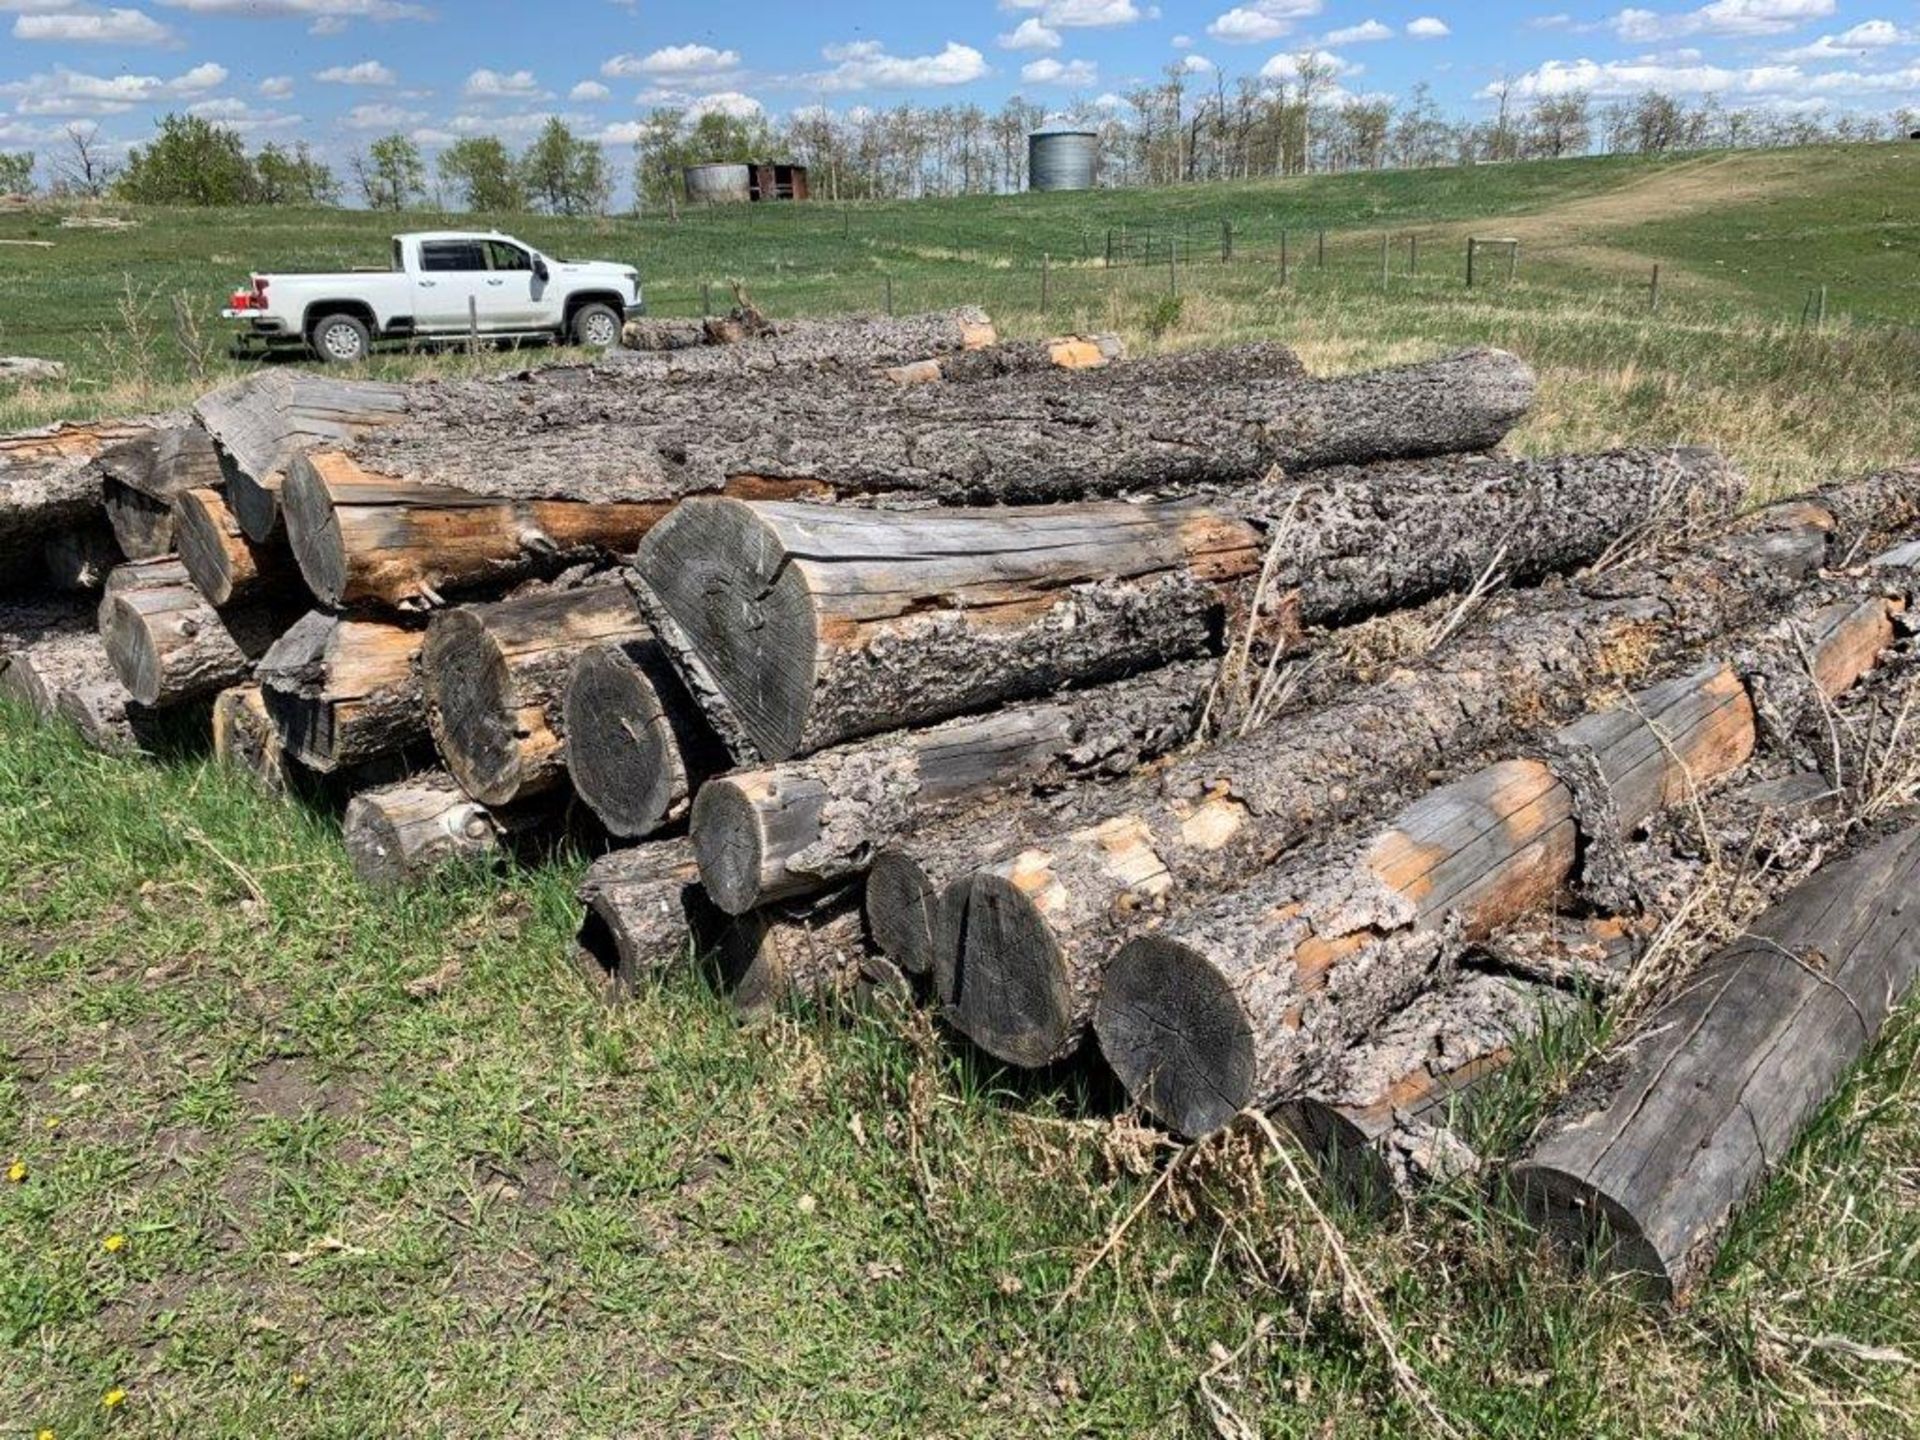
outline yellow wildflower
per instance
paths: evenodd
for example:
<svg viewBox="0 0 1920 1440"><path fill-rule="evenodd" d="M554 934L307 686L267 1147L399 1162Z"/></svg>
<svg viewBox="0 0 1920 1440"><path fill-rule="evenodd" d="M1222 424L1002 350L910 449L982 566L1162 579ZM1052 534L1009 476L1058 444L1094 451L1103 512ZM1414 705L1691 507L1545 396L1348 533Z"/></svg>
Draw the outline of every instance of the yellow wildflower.
<svg viewBox="0 0 1920 1440"><path fill-rule="evenodd" d="M43 1429L37 1432L36 1440L56 1440L55 1433L50 1429Z"/></svg>
<svg viewBox="0 0 1920 1440"><path fill-rule="evenodd" d="M118 1407L124 1403L127 1398L127 1392L122 1387L115 1387L106 1392L102 1401L103 1407L110 1410Z"/></svg>
<svg viewBox="0 0 1920 1440"><path fill-rule="evenodd" d="M310 1377L303 1372L295 1372L290 1379L295 1391L303 1391L310 1383Z"/></svg>
<svg viewBox="0 0 1920 1440"><path fill-rule="evenodd" d="M6 1173L7 1178L10 1183L19 1184L24 1182L28 1174L28 1168L25 1162L21 1160L15 1160L9 1167Z"/></svg>
<svg viewBox="0 0 1920 1440"><path fill-rule="evenodd" d="M127 1238L124 1234L117 1233L107 1236L103 1242L103 1248L110 1253L117 1253L127 1245Z"/></svg>

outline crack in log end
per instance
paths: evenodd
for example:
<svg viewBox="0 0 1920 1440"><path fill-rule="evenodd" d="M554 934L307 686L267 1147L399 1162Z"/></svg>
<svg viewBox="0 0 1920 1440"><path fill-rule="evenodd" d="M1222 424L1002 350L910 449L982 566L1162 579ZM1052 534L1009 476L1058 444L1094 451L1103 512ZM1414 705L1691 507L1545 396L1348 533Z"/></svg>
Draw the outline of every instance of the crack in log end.
<svg viewBox="0 0 1920 1440"><path fill-rule="evenodd" d="M1108 969L1093 1021L1101 1050L1131 1097L1151 1114L1182 1135L1196 1137L1221 1128L1254 1099L1255 1051L1253 1024L1233 986L1198 950L1161 936L1141 936L1124 945Z"/></svg>
<svg viewBox="0 0 1920 1440"><path fill-rule="evenodd" d="M936 985L947 1019L980 1048L1005 1062L1032 1069L1065 1057L1077 1040L1077 1025L1064 957L1035 897L1018 879L978 872L954 883L965 899L948 895L941 903L962 905L956 952L949 960L938 944L935 956ZM1029 867L1025 881L1044 896L1048 879L1043 867Z"/></svg>
<svg viewBox="0 0 1920 1440"><path fill-rule="evenodd" d="M905 849L887 846L877 853L867 875L865 900L869 932L879 950L912 976L932 975L935 969L935 940L941 896L923 868Z"/></svg>

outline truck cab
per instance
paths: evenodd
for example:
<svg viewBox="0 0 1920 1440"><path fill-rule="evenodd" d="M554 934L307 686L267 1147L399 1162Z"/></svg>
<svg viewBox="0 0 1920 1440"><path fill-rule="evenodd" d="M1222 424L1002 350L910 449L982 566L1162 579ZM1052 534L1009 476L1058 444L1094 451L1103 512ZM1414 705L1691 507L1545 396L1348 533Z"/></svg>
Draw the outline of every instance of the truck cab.
<svg viewBox="0 0 1920 1440"><path fill-rule="evenodd" d="M365 359L376 342L451 343L470 338L557 338L601 349L616 345L626 316L645 312L638 270L613 262L578 262L555 259L501 232L438 231L406 233L392 237L388 271L274 272L253 275L247 287L235 293L223 316L245 322L243 346L303 345L322 360L343 364Z"/></svg>

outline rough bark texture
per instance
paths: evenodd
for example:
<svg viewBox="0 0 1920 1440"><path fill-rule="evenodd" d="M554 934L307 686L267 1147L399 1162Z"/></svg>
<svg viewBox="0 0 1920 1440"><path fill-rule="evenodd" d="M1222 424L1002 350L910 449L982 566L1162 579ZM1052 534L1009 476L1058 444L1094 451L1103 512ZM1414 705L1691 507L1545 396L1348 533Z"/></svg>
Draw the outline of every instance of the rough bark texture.
<svg viewBox="0 0 1920 1440"><path fill-rule="evenodd" d="M1745 936L1711 959L1679 996L1648 1019L1637 1041L1587 1079L1512 1175L1536 1222L1598 1252L1605 1268L1639 1277L1661 1298L1684 1299L1710 1267L1728 1220L1756 1184L1785 1157L1801 1129L1871 1043L1920 970L1920 829L1908 814L1903 828L1823 870L1755 923Z"/></svg>
<svg viewBox="0 0 1920 1440"><path fill-rule="evenodd" d="M283 541L257 542L247 537L221 492L209 487L193 487L180 492L173 500L175 539L181 561L196 587L216 609L237 603L284 599L297 591L300 582L290 554Z"/></svg>
<svg viewBox="0 0 1920 1440"><path fill-rule="evenodd" d="M989 315L975 306L903 316L855 315L823 319L799 319L774 322L770 330L732 341L733 328L712 323L665 321L644 317L629 321L623 333L624 352L608 356L594 368L614 379L630 375L636 380L685 381L785 370L845 369L857 372L902 361L996 346L997 336Z"/></svg>
<svg viewBox="0 0 1920 1440"><path fill-rule="evenodd" d="M1743 533L1679 561L1594 578L1570 588L1503 595L1487 618L1426 661L1403 669L1343 700L1176 758L1153 773L1102 791L1071 792L1031 804L1024 812L938 827L911 845L922 881L907 862L893 862L902 895L959 882L964 888L931 910L949 922L933 956L937 992L963 1029L972 1010L970 987L992 1002L978 1022L997 1036L980 1042L1053 1057L1070 1052L1085 1029L1105 962L1127 936L1172 910L1232 887L1322 826L1343 822L1423 779L1451 757L1480 751L1514 730L1577 713L1599 689L1634 681L1727 628L1773 610L1827 554L1830 517L1797 504L1747 522ZM1033 1009L1017 1024L1008 1004L1023 995ZM985 909L975 925L969 899L977 892Z"/></svg>
<svg viewBox="0 0 1920 1440"><path fill-rule="evenodd" d="M1561 730L1546 748L1554 763L1508 760L1421 798L1359 852L1279 866L1150 934L1129 941L1090 985L1100 992L1095 1022L1104 1053L1136 1099L1183 1133L1206 1134L1246 1105L1271 1105L1325 1081L1340 1052L1447 970L1463 940L1476 940L1541 906L1576 877L1582 839L1590 855L1745 763L1759 737L1755 709L1741 678L1727 665L1713 665L1653 688ZM1815 675L1828 698L1850 687L1873 664L1879 650L1860 642L1855 624L1835 623L1817 585L1804 615L1824 638L1817 651L1793 657ZM1879 607L1880 636L1891 641L1890 600L1874 596L1859 603Z"/></svg>
<svg viewBox="0 0 1920 1440"><path fill-rule="evenodd" d="M844 890L803 905L767 907L741 916L728 916L707 905L691 914L693 943L720 991L742 1017L758 1017L786 1004L840 1004L851 997L861 977L861 961L866 951L858 893Z"/></svg>
<svg viewBox="0 0 1920 1440"><path fill-rule="evenodd" d="M343 824L343 840L354 872L369 885L400 886L418 883L439 868L458 861L484 861L498 854L502 830L488 810L472 801L448 775L430 772L357 795L348 804Z"/></svg>
<svg viewBox="0 0 1920 1440"><path fill-rule="evenodd" d="M268 709L262 688L255 683L224 689L214 700L212 711L212 733L215 757L222 763L248 775L271 793L285 794L292 786L291 760Z"/></svg>
<svg viewBox="0 0 1920 1440"><path fill-rule="evenodd" d="M668 654L645 628L620 643L595 645L581 651L569 678L561 707L569 776L578 795L612 835L625 839L646 838L685 818L695 788L729 764L724 747L682 682Z"/></svg>
<svg viewBox="0 0 1920 1440"><path fill-rule="evenodd" d="M261 660L258 673L270 710L289 751L305 766L323 773L395 754L428 739L426 708L413 663L425 639L424 632L380 621L351 619L313 611L293 625Z"/></svg>
<svg viewBox="0 0 1920 1440"><path fill-rule="evenodd" d="M921 819L956 804L997 790L1046 788L1085 775L1122 775L1190 739L1215 668L1211 661L1185 663L1042 702L837 747L783 765L716 778L702 787L694 807L691 832L707 892L721 909L734 914L826 889L861 875L881 848L901 842Z"/></svg>
<svg viewBox="0 0 1920 1440"><path fill-rule="evenodd" d="M576 659L591 646L650 640L650 633L627 587L615 579L574 589L546 590L492 604L463 607L438 615L429 627L419 663L429 725L444 764L468 795L486 805L505 805L552 791L566 783L567 769L563 701Z"/></svg>
<svg viewBox="0 0 1920 1440"><path fill-rule="evenodd" d="M1054 369L1078 371L1102 369L1125 357L1124 341L1111 333L1057 337L1043 341L1004 342L972 350L914 359L904 364L887 366L879 371L880 377L900 386L942 382L968 383L1014 375L1041 373Z"/></svg>
<svg viewBox="0 0 1920 1440"><path fill-rule="evenodd" d="M117 677L93 621L92 608L62 597L0 605L0 696L13 700L44 720L60 715L76 725L88 745L106 752L133 752L144 748L157 731L158 715L133 701Z"/></svg>
<svg viewBox="0 0 1920 1440"><path fill-rule="evenodd" d="M173 553L175 548L174 497L184 489L221 484L221 470L211 439L199 424L187 424L160 429L111 447L100 456L103 506L121 550L131 559L149 559Z"/></svg>
<svg viewBox="0 0 1920 1440"><path fill-rule="evenodd" d="M37 582L41 548L50 536L85 525L101 516L101 478L97 463L102 452L115 445L144 436L167 421L156 419L63 424L0 436L0 592L13 591Z"/></svg>
<svg viewBox="0 0 1920 1440"><path fill-rule="evenodd" d="M586 909L576 939L576 956L584 973L594 980L606 999L625 999L658 974L687 960L692 953L689 914L706 910L689 844L682 838L656 841L610 853L596 860L583 877L577 895Z"/></svg>
<svg viewBox="0 0 1920 1440"><path fill-rule="evenodd" d="M161 709L205 697L251 678L255 663L273 643L279 628L278 617L266 611L238 611L223 617L209 605L175 557L125 563L110 574L99 610L99 629L116 672L137 703Z"/></svg>

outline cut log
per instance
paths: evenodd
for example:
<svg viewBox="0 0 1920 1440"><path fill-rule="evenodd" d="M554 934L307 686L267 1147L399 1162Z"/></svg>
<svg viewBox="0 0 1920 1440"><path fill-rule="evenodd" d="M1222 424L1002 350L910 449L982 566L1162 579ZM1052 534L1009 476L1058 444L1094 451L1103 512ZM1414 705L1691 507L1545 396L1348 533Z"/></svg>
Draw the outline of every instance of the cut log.
<svg viewBox="0 0 1920 1440"><path fill-rule="evenodd" d="M103 588L107 574L124 558L111 528L104 519L95 519L49 536L42 548L43 569L47 583L52 589L74 593L96 592Z"/></svg>
<svg viewBox="0 0 1920 1440"><path fill-rule="evenodd" d="M648 629L619 644L592 645L580 653L567 684L561 710L568 773L576 792L611 835L626 839L644 839L685 818L696 787L729 764L724 747L685 688L671 660Z"/></svg>
<svg viewBox="0 0 1920 1440"><path fill-rule="evenodd" d="M717 988L742 1018L755 1018L795 1004L831 1005L849 1001L860 981L862 956L866 953L858 891L843 891L801 906L771 906L742 916L728 916L707 905L691 913L693 946L713 978Z"/></svg>
<svg viewBox="0 0 1920 1440"><path fill-rule="evenodd" d="M1343 1055L1336 1079L1319 1094L1283 1104L1278 1115L1337 1186L1359 1205L1375 1205L1428 1184L1474 1171L1481 1163L1450 1126L1450 1112L1471 1092L1508 1066L1517 1046L1578 1013L1579 1001L1571 993L1529 979L1465 970L1412 1002L1377 1033Z"/></svg>
<svg viewBox="0 0 1920 1440"><path fill-rule="evenodd" d="M603 855L590 866L577 891L585 911L576 939L576 957L583 972L596 981L606 999L627 999L652 978L690 958L692 951L689 914L701 914L705 909L689 844L682 838L657 841Z"/></svg>
<svg viewBox="0 0 1920 1440"><path fill-rule="evenodd" d="M116 672L136 702L160 709L207 697L251 678L256 660L267 651L279 629L278 617L263 611L234 612L223 618L198 591L177 559L166 557L120 565L109 576L99 612L99 629Z"/></svg>
<svg viewBox="0 0 1920 1440"><path fill-rule="evenodd" d="M205 486L183 490L174 500L175 536L180 558L196 588L218 609L235 603L282 599L295 593L300 581L285 544L279 541L263 543L248 539L221 492Z"/></svg>
<svg viewBox="0 0 1920 1440"><path fill-rule="evenodd" d="M1745 935L1711 959L1676 998L1651 1016L1625 1054L1597 1069L1510 1176L1535 1222L1595 1252L1605 1269L1638 1277L1657 1296L1682 1301L1710 1269L1726 1224L1748 1194L1788 1154L1797 1135L1870 1045L1920 969L1920 828L1907 816L1906 827L1827 867L1766 913Z"/></svg>
<svg viewBox="0 0 1920 1440"><path fill-rule="evenodd" d="M287 539L301 575L316 598L328 606L372 604L416 609L463 589L494 587L579 560L631 551L671 506L667 498L630 502L515 501L487 498L461 490L373 476L339 453L323 452L293 458L283 492Z"/></svg>
<svg viewBox="0 0 1920 1440"><path fill-rule="evenodd" d="M1137 782L1030 803L1020 812L946 824L916 839L869 880L869 897L899 895L917 916L944 916L948 927L934 948L935 990L953 1023L995 1055L1061 1058L1079 1044L1107 960L1127 937L1167 912L1231 888L1321 827L1345 822L1459 756L1484 750L1512 732L1576 715L1599 692L1638 680L1733 627L1753 623L1796 598L1809 614L1830 591L1804 587L1836 538L1830 509L1793 501L1747 521L1739 534L1677 561L1605 573L1569 589L1500 596L1485 621L1421 665L1404 668L1345 700L1175 759ZM1905 500L1888 488L1889 513L1904 515ZM874 936L887 949L892 934L875 915ZM937 898L953 883L965 886L948 904ZM977 893L984 907L976 924L969 897Z"/></svg>
<svg viewBox="0 0 1920 1440"><path fill-rule="evenodd" d="M344 618L313 611L293 625L261 660L258 673L269 709L290 753L304 765L323 774L397 754L428 739L427 711L413 663L425 639L424 632L381 621Z"/></svg>
<svg viewBox="0 0 1920 1440"><path fill-rule="evenodd" d="M597 368L616 377L629 368L645 379L692 380L767 371L847 368L856 371L921 357L995 347L997 335L988 313L973 306L905 316L854 315L824 319L798 319L773 322L771 330L706 321L665 321L644 317L629 321L623 332L624 353L609 355Z"/></svg>
<svg viewBox="0 0 1920 1440"><path fill-rule="evenodd" d="M694 806L691 831L706 891L730 915L825 890L861 875L881 848L901 842L920 819L970 798L1008 789L1052 786L1086 775L1119 775L1189 740L1216 667L1210 662L1189 662L1035 704L830 749L784 765L715 778L702 787Z"/></svg>
<svg viewBox="0 0 1920 1440"><path fill-rule="evenodd" d="M307 371L264 372L210 392L196 403L195 414L218 448L228 501L248 538L263 543L273 539L280 526L279 494L292 459L317 445L342 443L405 416L407 387L391 383L334 380Z"/></svg>
<svg viewBox="0 0 1920 1440"><path fill-rule="evenodd" d="M286 793L292 786L292 763L270 714L261 686L252 683L223 690L215 699L212 711L212 737L216 760L247 775L272 794Z"/></svg>
<svg viewBox="0 0 1920 1440"><path fill-rule="evenodd" d="M0 696L14 700L45 721L61 715L75 725L90 748L109 753L134 752L146 748L159 731L158 715L134 702L115 674L97 630L88 620L88 610L62 600L0 608Z"/></svg>
<svg viewBox="0 0 1920 1440"><path fill-rule="evenodd" d="M448 775L430 772L362 793L350 800L343 822L343 839L354 874L369 885L389 887L417 884L439 869L458 862L487 862L498 855L502 829L488 809L472 801Z"/></svg>
<svg viewBox="0 0 1920 1440"><path fill-rule="evenodd" d="M900 386L942 382L967 383L1058 369L1076 371L1102 369L1125 357L1125 342L1111 333L1057 337L1043 341L1004 342L972 350L926 357L879 370L880 377Z"/></svg>
<svg viewBox="0 0 1920 1440"><path fill-rule="evenodd" d="M1247 1106L1270 1106L1325 1082L1340 1053L1431 983L1456 957L1459 940L1478 940L1545 904L1578 875L1579 839L1594 847L1638 827L1659 808L1686 798L1744 763L1757 741L1757 720L1745 687L1730 666L1712 666L1651 689L1561 730L1549 747L1562 774L1534 760L1505 761L1431 793L1404 810L1391 828L1354 854L1276 867L1153 933L1128 941L1104 973L1076 983L1068 1002L1089 988L1099 992L1094 1022L1103 1051L1134 1098L1183 1134L1207 1134ZM1828 652L1806 658L1836 695L1873 664L1845 625L1830 627ZM971 932L979 890L970 888L965 928Z"/></svg>
<svg viewBox="0 0 1920 1440"><path fill-rule="evenodd" d="M117 677L67 685L57 692L55 714L74 728L86 746L103 754L128 755L149 752L165 726L162 714L135 703Z"/></svg>
<svg viewBox="0 0 1920 1440"><path fill-rule="evenodd" d="M130 560L152 559L175 552L174 499L181 491L198 486L214 486L223 482L218 458L208 433L196 423L156 430L108 449L100 457L103 506L120 548Z"/></svg>
<svg viewBox="0 0 1920 1440"><path fill-rule="evenodd" d="M650 642L652 636L627 587L616 579L569 590L547 590L492 604L468 606L439 614L429 626L419 665L430 728L445 766L468 795L486 805L506 805L551 791L567 780L566 739L562 702L577 658L591 646Z"/></svg>
<svg viewBox="0 0 1920 1440"><path fill-rule="evenodd" d="M149 433L160 421L147 420L63 424L0 437L0 594L38 582L41 550L50 537L86 526L101 518L101 480L97 462L104 450Z"/></svg>

